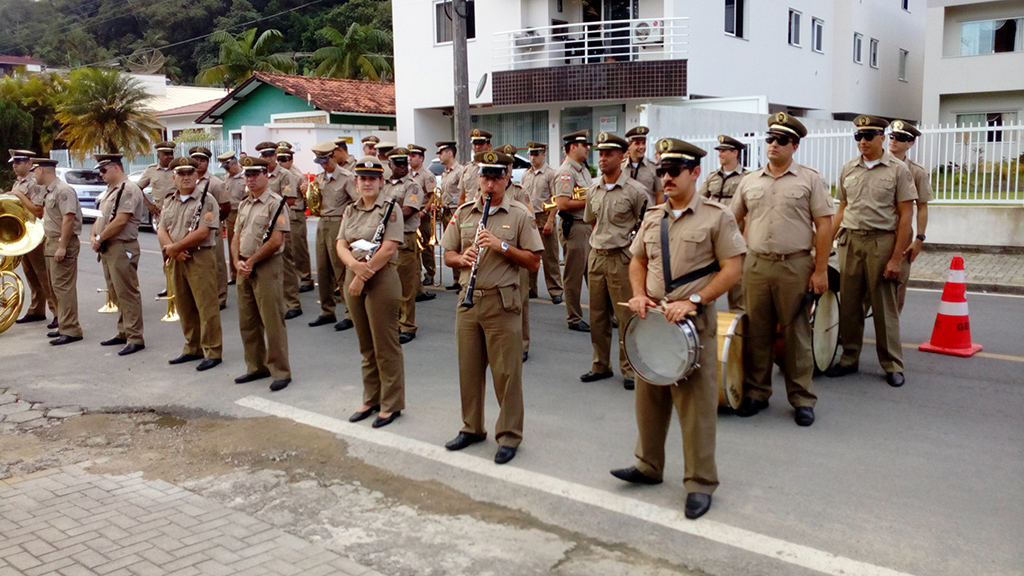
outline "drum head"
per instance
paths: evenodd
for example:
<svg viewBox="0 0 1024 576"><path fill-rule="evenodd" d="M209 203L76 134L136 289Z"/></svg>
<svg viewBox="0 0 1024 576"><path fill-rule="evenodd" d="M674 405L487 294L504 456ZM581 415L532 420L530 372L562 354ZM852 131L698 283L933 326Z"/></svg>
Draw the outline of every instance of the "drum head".
<svg viewBox="0 0 1024 576"><path fill-rule="evenodd" d="M632 316L627 323L622 336L627 361L639 377L650 384L659 385L671 385L689 375L697 364L698 358L698 342L696 332L691 322L687 321L678 324L668 322L663 314L651 309L642 321L638 315Z"/></svg>
<svg viewBox="0 0 1024 576"><path fill-rule="evenodd" d="M811 314L812 340L812 349L816 371L823 372L832 365L839 348L839 326L840 304L838 294L828 289L817 302Z"/></svg>
<svg viewBox="0 0 1024 576"><path fill-rule="evenodd" d="M746 331L746 315L741 312L737 314L720 312L718 316L718 350L720 363L718 376L719 392L719 406L737 409L743 398L743 335Z"/></svg>

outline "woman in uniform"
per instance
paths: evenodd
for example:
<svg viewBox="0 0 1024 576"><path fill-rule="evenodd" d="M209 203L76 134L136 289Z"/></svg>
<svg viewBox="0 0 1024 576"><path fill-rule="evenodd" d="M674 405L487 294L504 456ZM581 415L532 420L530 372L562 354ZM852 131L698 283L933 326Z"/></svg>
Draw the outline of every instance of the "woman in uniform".
<svg viewBox="0 0 1024 576"><path fill-rule="evenodd" d="M364 387L363 404L350 418L350 422L358 422L380 411L372 426L378 428L389 424L399 417L404 406L404 359L399 339L399 309L401 297L401 283L396 269L398 245L403 241L403 223L401 207L381 194L383 167L378 158L366 156L360 159L354 168L359 199L346 207L337 238L337 254L347 268L342 290L359 339ZM383 234L377 233L380 226Z"/></svg>

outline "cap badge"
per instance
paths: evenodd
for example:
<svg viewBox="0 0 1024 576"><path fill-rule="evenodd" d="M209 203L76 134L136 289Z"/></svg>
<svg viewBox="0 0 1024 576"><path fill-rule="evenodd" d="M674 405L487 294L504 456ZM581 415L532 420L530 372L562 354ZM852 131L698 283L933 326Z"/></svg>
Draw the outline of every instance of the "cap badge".
<svg viewBox="0 0 1024 576"><path fill-rule="evenodd" d="M898 120L892 124L895 129L902 130L904 127L903 122L899 120Z"/></svg>
<svg viewBox="0 0 1024 576"><path fill-rule="evenodd" d="M667 152L671 147L671 142L667 139L663 139L658 142L658 150L661 152Z"/></svg>
<svg viewBox="0 0 1024 576"><path fill-rule="evenodd" d="M480 136L480 131L479 129L475 129L471 132L471 136Z"/></svg>
<svg viewBox="0 0 1024 576"><path fill-rule="evenodd" d="M862 126L868 124L868 119L862 116L855 119L855 123Z"/></svg>
<svg viewBox="0 0 1024 576"><path fill-rule="evenodd" d="M605 132L600 132L598 135L597 140L599 143L603 143L607 141L608 139L608 134Z"/></svg>
<svg viewBox="0 0 1024 576"><path fill-rule="evenodd" d="M724 135L720 135L718 138L718 140L720 143L724 143L725 139L725 137Z"/></svg>
<svg viewBox="0 0 1024 576"><path fill-rule="evenodd" d="M489 151L485 153L483 159L488 163L494 163L498 160L497 154L493 151Z"/></svg>
<svg viewBox="0 0 1024 576"><path fill-rule="evenodd" d="M637 129L637 133L640 134L646 134L648 131L649 130L645 127L638 127Z"/></svg>
<svg viewBox="0 0 1024 576"><path fill-rule="evenodd" d="M245 166L252 166L254 162L252 158L248 156L242 160L242 165Z"/></svg>

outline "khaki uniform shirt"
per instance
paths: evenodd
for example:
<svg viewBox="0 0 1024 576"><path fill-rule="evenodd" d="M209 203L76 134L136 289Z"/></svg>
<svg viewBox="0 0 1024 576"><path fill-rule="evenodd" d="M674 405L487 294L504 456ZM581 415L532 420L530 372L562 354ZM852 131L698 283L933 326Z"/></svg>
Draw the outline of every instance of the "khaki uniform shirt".
<svg viewBox="0 0 1024 576"><path fill-rule="evenodd" d="M361 239L372 243L377 230L380 225L391 197L380 192L371 207L367 208L360 199L348 204L345 208L337 239L342 239L349 243L354 259L363 260L369 252L351 248L352 243ZM387 240L394 241L401 245L404 239L401 209L401 204L397 201L385 227L382 242ZM390 259L390 263L396 263L398 258L397 250Z"/></svg>
<svg viewBox="0 0 1024 576"><path fill-rule="evenodd" d="M543 245L532 210L527 205L514 201L507 191L498 207L491 206L492 212L488 218L486 228L499 239L514 247L536 253L543 251ZM458 208L440 242L445 249L461 253L474 244L478 226L483 214L484 199L482 197L473 202L467 202ZM520 267L498 251L487 249L479 262L475 288L490 289L519 285ZM460 284L467 287L471 273L471 268L462 268Z"/></svg>
<svg viewBox="0 0 1024 576"><path fill-rule="evenodd" d="M12 187L12 191L16 190L22 192L31 202L37 206L43 206L47 188L40 185L36 182L34 177L31 173L23 178L17 178Z"/></svg>
<svg viewBox="0 0 1024 576"><path fill-rule="evenodd" d="M292 211L292 215L297 217L303 214L306 208L306 203L305 192L307 191L309 182L308 178L303 172L293 165L289 170L293 176L294 187L297 191L295 204L291 207Z"/></svg>
<svg viewBox="0 0 1024 576"><path fill-rule="evenodd" d="M742 179L732 199L731 208L737 220L741 222L746 218L745 230L751 252L761 253L789 254L814 248L814 218L835 214L835 206L821 175L812 169L793 162L781 176L776 177L765 167L757 169Z"/></svg>
<svg viewBox="0 0 1024 576"><path fill-rule="evenodd" d="M706 199L695 193L691 201L678 217L673 214L670 203L666 202L647 211L642 226L631 247L634 257L647 258L646 292L652 300L659 301L665 297L665 276L663 270L660 225L666 214L669 221L669 244L671 275L672 279L700 269L716 261L722 261L746 253L746 246L732 213L723 204ZM668 295L668 301L679 301L687 298L709 284L717 273L713 273L677 288Z"/></svg>
<svg viewBox="0 0 1024 576"><path fill-rule="evenodd" d="M909 159L905 161L912 175L918 195L917 201L927 203L933 201L933 196L928 173L923 166Z"/></svg>
<svg viewBox="0 0 1024 576"><path fill-rule="evenodd" d="M441 187L442 191L442 203L445 208L454 209L458 207L458 201L460 180L465 167L455 162L450 168L446 168L442 175Z"/></svg>
<svg viewBox="0 0 1024 576"><path fill-rule="evenodd" d="M127 223L120 233L111 239L121 241L129 241L136 240L138 236L138 229L146 210L143 200L143 193L137 185L126 178L122 183L107 190L104 194L99 207L104 225L112 221L116 215L112 214L119 192L123 190L120 194L121 198L117 210L117 214L126 213L130 215Z"/></svg>
<svg viewBox="0 0 1024 576"><path fill-rule="evenodd" d="M871 230L894 231L898 228L898 203L917 199L917 194L909 167L886 151L876 165L869 169L860 155L843 165L836 192L836 201L847 201L841 227L853 230Z"/></svg>
<svg viewBox="0 0 1024 576"><path fill-rule="evenodd" d="M470 202L475 199L479 190L479 167L477 163L473 162L469 162L464 166L458 182L458 192L456 195L456 201L458 201L458 196L464 191L464 196L465 202Z"/></svg>
<svg viewBox="0 0 1024 576"><path fill-rule="evenodd" d="M622 164L622 170L634 180L640 183L643 188L648 199L648 207L656 206L658 193L663 191L663 186L661 180L656 174L655 168L651 161L644 157L635 166L631 161L627 155Z"/></svg>
<svg viewBox="0 0 1024 576"><path fill-rule="evenodd" d="M736 170L727 174L720 169L710 174L701 185L699 189L700 195L723 203L729 205L741 180L748 173L743 165L738 165Z"/></svg>
<svg viewBox="0 0 1024 576"><path fill-rule="evenodd" d="M203 192L197 187L190 196L184 198L179 194L170 197L165 203L161 213L159 225L166 229L172 241L177 242L189 234L191 225L196 215ZM213 231L217 231L219 227L219 219L217 202L212 193L207 193L202 205L198 226L203 226L211 230L206 239L197 246L200 247L212 247L216 245L216 237Z"/></svg>
<svg viewBox="0 0 1024 576"><path fill-rule="evenodd" d="M557 172L555 177L552 182L552 195L557 196L572 197L573 189L577 187L589 188L592 183L592 179L589 170L582 164L572 159L567 157L561 165ZM582 220L584 213L584 208L567 212L575 219Z"/></svg>
<svg viewBox="0 0 1024 576"><path fill-rule="evenodd" d="M263 238L271 223L271 219L278 210L278 206L284 199L267 188L260 196L254 199L251 195L246 197L240 204L235 225L235 233L239 240L239 256L244 259L253 255L263 245ZM290 215L289 208L286 203L282 208L274 226L275 231L290 232ZM275 254L283 253L285 246L284 242Z"/></svg>
<svg viewBox="0 0 1024 576"><path fill-rule="evenodd" d="M521 203L529 207L530 205L529 200L529 196L525 189L518 183L510 181L509 186L506 190L506 194L511 194L513 200Z"/></svg>
<svg viewBox="0 0 1024 576"><path fill-rule="evenodd" d="M208 182L208 196L212 196L216 205L229 202L228 194L225 185L221 179L213 176L208 172L197 181L196 193L200 195L207 186ZM213 214L217 215L218 211Z"/></svg>
<svg viewBox="0 0 1024 576"><path fill-rule="evenodd" d="M425 165L415 172L410 171L410 176L418 182L427 198L424 201L424 206L430 197L434 189L437 185L437 181L435 175L427 169Z"/></svg>
<svg viewBox="0 0 1024 576"><path fill-rule="evenodd" d="M61 180L57 179L47 187L38 186L45 192L43 226L45 236L52 238L60 238L64 214L75 214L75 222L72 233L76 236L80 235L82 228L83 217L76 191L72 187Z"/></svg>
<svg viewBox="0 0 1024 576"><path fill-rule="evenodd" d="M158 207L162 206L165 199L169 196L176 194L176 189L173 178L173 171L169 168L162 168L157 164L152 164L146 168L143 174L137 184L141 190L150 187L150 195L153 203Z"/></svg>
<svg viewBox="0 0 1024 576"><path fill-rule="evenodd" d="M419 183L408 175L400 179L386 181L381 193L389 200L393 195L398 194L399 206L403 206L414 210L413 214L404 220L403 233L412 233L416 231L420 224L419 210L423 207L425 200L423 191Z"/></svg>
<svg viewBox="0 0 1024 576"><path fill-rule="evenodd" d="M528 204L535 213L543 212L542 205L550 200L552 192L552 182L555 176L555 170L545 163L541 169L536 169L531 166L523 174L521 181L522 186L526 191L530 200Z"/></svg>
<svg viewBox="0 0 1024 576"><path fill-rule="evenodd" d="M298 186L293 173L278 165L274 171L268 174L268 189L272 192L284 198L298 198ZM289 208L296 209L299 207L299 201L296 200L295 205Z"/></svg>
<svg viewBox="0 0 1024 576"><path fill-rule="evenodd" d="M354 171L357 161L357 160L354 156L350 154L347 159L341 167L346 169L350 171Z"/></svg>
<svg viewBox="0 0 1024 576"><path fill-rule="evenodd" d="M610 190L601 177L588 189L583 221L594 226L590 239L590 247L597 249L606 249L625 248L630 246L629 235L640 218L645 205L648 201L647 194L642 185L627 175L623 170Z"/></svg>
<svg viewBox="0 0 1024 576"><path fill-rule="evenodd" d="M331 173L322 172L316 176L315 181L320 188L321 198L321 216L335 217L344 215L346 207L351 203L359 199L358 193L355 186L355 174L344 168L338 167Z"/></svg>
<svg viewBox="0 0 1024 576"><path fill-rule="evenodd" d="M225 190L231 204L231 210L237 210L241 201L247 196L244 172L240 172L234 176L225 173L223 181Z"/></svg>

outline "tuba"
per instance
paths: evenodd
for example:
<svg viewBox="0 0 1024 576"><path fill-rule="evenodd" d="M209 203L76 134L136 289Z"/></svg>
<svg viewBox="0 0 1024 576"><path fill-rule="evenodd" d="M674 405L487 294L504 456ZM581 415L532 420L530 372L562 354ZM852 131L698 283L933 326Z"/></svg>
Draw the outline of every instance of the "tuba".
<svg viewBox="0 0 1024 576"><path fill-rule="evenodd" d="M0 195L0 334L14 324L21 309L24 298L24 287L22 281L13 271L20 261L20 257L36 248L43 241L44 235L42 221L21 204L20 200L12 195Z"/></svg>
<svg viewBox="0 0 1024 576"><path fill-rule="evenodd" d="M322 192L318 181L315 180L308 185L306 196L306 203L311 215L319 217L321 213L322 201Z"/></svg>

